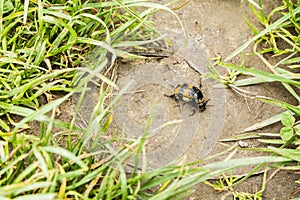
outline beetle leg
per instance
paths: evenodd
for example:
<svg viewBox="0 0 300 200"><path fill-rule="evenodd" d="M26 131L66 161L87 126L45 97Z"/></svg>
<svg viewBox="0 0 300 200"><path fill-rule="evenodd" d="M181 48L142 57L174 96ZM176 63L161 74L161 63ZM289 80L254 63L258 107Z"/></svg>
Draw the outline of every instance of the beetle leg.
<svg viewBox="0 0 300 200"><path fill-rule="evenodd" d="M198 103L194 100L192 100L192 106L193 110L192 114L188 115L191 116L193 116L196 112L196 108L198 108ZM199 110L198 109L198 111L199 111Z"/></svg>
<svg viewBox="0 0 300 200"><path fill-rule="evenodd" d="M191 114L188 116L193 116L196 112L196 110L193 106L193 110L192 114Z"/></svg>
<svg viewBox="0 0 300 200"><path fill-rule="evenodd" d="M199 89L201 89L202 85L202 77L200 76L200 77Z"/></svg>
<svg viewBox="0 0 300 200"><path fill-rule="evenodd" d="M175 94L170 95L164 94L164 96L172 98L175 98Z"/></svg>
<svg viewBox="0 0 300 200"><path fill-rule="evenodd" d="M175 94L170 95L164 94L164 96L171 98L175 100L176 100L177 103L178 101L178 99ZM175 105L177 106L173 106L175 107L179 107L181 105Z"/></svg>
<svg viewBox="0 0 300 200"><path fill-rule="evenodd" d="M178 104L173 107L173 108L180 107L180 105Z"/></svg>

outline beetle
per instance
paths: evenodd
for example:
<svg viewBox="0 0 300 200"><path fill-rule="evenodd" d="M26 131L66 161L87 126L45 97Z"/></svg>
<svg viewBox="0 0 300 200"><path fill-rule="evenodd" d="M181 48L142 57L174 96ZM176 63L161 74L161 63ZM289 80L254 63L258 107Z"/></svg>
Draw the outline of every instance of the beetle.
<svg viewBox="0 0 300 200"><path fill-rule="evenodd" d="M206 105L209 100L210 99L206 100L203 95L203 94L199 88L187 83L183 83L176 86L172 95L166 95L166 96L187 102L191 102L194 108L193 111L194 112L190 115L194 115L195 113L195 108L198 109L200 110L198 111L204 111L206 107Z"/></svg>

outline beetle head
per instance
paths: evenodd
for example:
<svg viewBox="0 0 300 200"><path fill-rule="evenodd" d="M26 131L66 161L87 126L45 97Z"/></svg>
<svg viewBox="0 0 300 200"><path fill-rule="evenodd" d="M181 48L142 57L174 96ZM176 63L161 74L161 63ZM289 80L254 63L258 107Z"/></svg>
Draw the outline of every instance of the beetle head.
<svg viewBox="0 0 300 200"><path fill-rule="evenodd" d="M210 99L206 99L208 100L202 100L198 102L199 110L200 111L204 111L206 107L206 105Z"/></svg>

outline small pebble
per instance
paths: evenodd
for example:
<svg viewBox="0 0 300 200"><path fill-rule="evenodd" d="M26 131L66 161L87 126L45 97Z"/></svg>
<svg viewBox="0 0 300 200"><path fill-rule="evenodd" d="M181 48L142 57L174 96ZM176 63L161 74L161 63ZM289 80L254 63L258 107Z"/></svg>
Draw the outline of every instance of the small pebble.
<svg viewBox="0 0 300 200"><path fill-rule="evenodd" d="M246 148L250 145L248 143L243 141L239 141L238 144L241 148Z"/></svg>

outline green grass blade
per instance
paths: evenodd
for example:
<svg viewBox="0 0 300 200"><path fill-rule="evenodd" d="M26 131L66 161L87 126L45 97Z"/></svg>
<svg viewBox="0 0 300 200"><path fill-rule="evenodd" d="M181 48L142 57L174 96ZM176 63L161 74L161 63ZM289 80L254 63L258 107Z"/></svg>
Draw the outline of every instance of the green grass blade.
<svg viewBox="0 0 300 200"><path fill-rule="evenodd" d="M287 78L283 75L274 74L259 70L252 68L241 67L233 64L223 63L219 63L220 65L225 67L229 69L235 70L243 73L264 79L266 79L269 81L277 81L290 84L295 86L300 87L300 82Z"/></svg>
<svg viewBox="0 0 300 200"><path fill-rule="evenodd" d="M236 135L229 137L219 140L221 142L240 141L238 140L249 139L258 138L263 137L258 133L250 132L252 133L244 133Z"/></svg>
<svg viewBox="0 0 300 200"><path fill-rule="evenodd" d="M297 115L300 116L300 108L296 106L294 106L290 104L277 100L265 97L261 97L257 96L257 97L254 98L261 101L262 101L269 104L273 105L289 110L293 112Z"/></svg>
<svg viewBox="0 0 300 200"><path fill-rule="evenodd" d="M103 178L101 186L100 186L97 198L100 199L104 198L106 194L106 191L108 186L109 178L111 172L110 171L112 170L108 170L105 174L105 176Z"/></svg>
<svg viewBox="0 0 300 200"><path fill-rule="evenodd" d="M29 4L29 0L24 0L24 7L23 22L24 26L25 25L27 21L28 10Z"/></svg>
<svg viewBox="0 0 300 200"><path fill-rule="evenodd" d="M41 194L31 194L19 196L13 199L16 200L38 200L36 199L43 200L52 200L56 199L57 194L55 193L45 193Z"/></svg>
<svg viewBox="0 0 300 200"><path fill-rule="evenodd" d="M45 55L46 51L46 41L43 41L42 44L39 45L38 49L38 53L36 57L35 56L35 60L33 64L33 65L37 66L40 65L40 64L42 61Z"/></svg>
<svg viewBox="0 0 300 200"><path fill-rule="evenodd" d="M247 132L257 130L265 127L275 123L279 122L282 118L283 113L289 113L293 114L292 113L291 111L285 111L285 112L275 115L267 119L260 122L256 123L253 125L244 129L243 132Z"/></svg>
<svg viewBox="0 0 300 200"><path fill-rule="evenodd" d="M39 150L34 144L32 149L33 151L33 152L39 163L42 170L44 176L47 177L48 177L49 171L48 171L46 162L42 155L42 154Z"/></svg>
<svg viewBox="0 0 300 200"><path fill-rule="evenodd" d="M56 108L59 105L64 102L73 95L73 92L70 92L70 93L61 98L55 100L45 105L38 110L34 112L33 113L28 115L17 124L17 126L15 126L14 131L15 131L24 126L27 122L42 118L45 114L51 110ZM50 118L47 118L47 122L48 120Z"/></svg>
<svg viewBox="0 0 300 200"><path fill-rule="evenodd" d="M284 156L285 158L293 160L299 162L300 160L300 151L297 149L290 149L282 148L268 147L271 151L277 154Z"/></svg>
<svg viewBox="0 0 300 200"><path fill-rule="evenodd" d="M8 164L0 170L0 176L1 176L9 170L14 168L15 165L24 159L28 157L28 155L26 154L24 154L20 156L16 159ZM1 189L0 191L0 196L1 194Z"/></svg>
<svg viewBox="0 0 300 200"><path fill-rule="evenodd" d="M96 40L89 38L78 37L78 43L91 44L97 46L102 47L109 51L109 52L113 54L112 60L112 64L116 58L116 54L114 49L110 46L104 42Z"/></svg>
<svg viewBox="0 0 300 200"><path fill-rule="evenodd" d="M42 182L27 183L23 183L13 184L1 187L0 188L0 195L6 195L8 196L13 194L16 195L21 194L19 193L29 192L33 190L41 189L42 188L49 187L51 183L52 182L46 182L40 181Z"/></svg>
<svg viewBox="0 0 300 200"><path fill-rule="evenodd" d="M38 168L40 164L39 162L35 162L26 167L26 169L20 173L18 177L15 179L13 183L16 184L22 181L30 174L38 170Z"/></svg>
<svg viewBox="0 0 300 200"><path fill-rule="evenodd" d="M1 35L0 39L1 39L3 31L3 20L4 6L4 0L0 0L0 31Z"/></svg>
<svg viewBox="0 0 300 200"><path fill-rule="evenodd" d="M284 22L293 16L292 15L290 12L279 19L263 30L252 38L242 45L237 49L233 52L228 55L225 59L224 62L228 61L240 53L249 46L249 45L257 40L266 34L277 28ZM299 13L300 11L300 7L298 7L294 9L292 13L295 15Z"/></svg>
<svg viewBox="0 0 300 200"><path fill-rule="evenodd" d="M48 146L42 147L40 148L48 152L56 154L68 159L69 160L74 162L78 165L85 171L87 171L89 168L85 163L72 153L63 148L59 147Z"/></svg>
<svg viewBox="0 0 300 200"><path fill-rule="evenodd" d="M251 77L249 78L241 79L234 82L234 85L239 87L240 86L246 86L253 85L261 83L270 82L274 82L274 80L273 79L258 77Z"/></svg>
<svg viewBox="0 0 300 200"><path fill-rule="evenodd" d="M259 31L258 28L257 28L253 25L245 18L244 19L244 20L254 35L258 34Z"/></svg>
<svg viewBox="0 0 300 200"><path fill-rule="evenodd" d="M292 88L289 84L283 83L282 82L283 85L292 96L299 102L300 102L300 97L296 91L295 92L294 88Z"/></svg>
<svg viewBox="0 0 300 200"><path fill-rule="evenodd" d="M72 28L73 23L72 21L69 23L68 24L61 20L48 15L49 16L43 16L43 19L45 22L54 24L59 27L64 27L64 28L56 38L52 44L45 57L50 57L69 49L69 48L77 42L77 35L76 31ZM62 40L66 37L67 33L70 33L70 36L67 43L68 44L62 45Z"/></svg>
<svg viewBox="0 0 300 200"><path fill-rule="evenodd" d="M139 46L151 43L162 40L165 36L166 35L162 35L158 37L150 40L136 41L123 41L117 42L112 45L114 47L124 47Z"/></svg>
<svg viewBox="0 0 300 200"><path fill-rule="evenodd" d="M92 15L88 13L83 13L78 16L79 17L86 17L94 20L98 22L104 26L106 33L106 43L110 44L111 40L110 36L110 32L106 24L103 20L98 17L94 15ZM76 19L76 17L73 18Z"/></svg>
<svg viewBox="0 0 300 200"><path fill-rule="evenodd" d="M282 145L286 143L287 142L283 140L273 139L258 139L259 142L268 144L271 145L269 144L278 145Z"/></svg>
<svg viewBox="0 0 300 200"><path fill-rule="evenodd" d="M10 128L6 122L4 122L1 118L0 120L0 127L2 128L7 132L11 131L10 130Z"/></svg>
<svg viewBox="0 0 300 200"><path fill-rule="evenodd" d="M232 169L243 166L260 164L263 163L269 163L288 162L292 160L289 158L282 157L278 156L257 156L259 157L240 158L230 160L226 161L216 162L211 164L205 165L206 168L211 169Z"/></svg>
<svg viewBox="0 0 300 200"><path fill-rule="evenodd" d="M34 115L35 110L34 110L20 106L16 106L11 104L0 102L0 108L4 109L7 112L13 114L19 115L24 117L28 117L30 115ZM69 123L61 121L56 119L54 122L55 126L59 128L68 128L70 127ZM38 118L34 119L35 120L42 122L49 122L50 120L50 118L48 116L44 115L39 115ZM77 129L77 127L74 127L74 129Z"/></svg>
<svg viewBox="0 0 300 200"><path fill-rule="evenodd" d="M249 4L250 3L257 8L261 10L262 9L261 6L260 6L253 0L248 0Z"/></svg>

